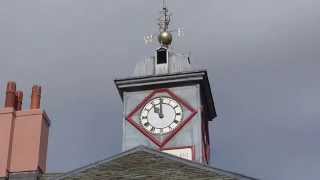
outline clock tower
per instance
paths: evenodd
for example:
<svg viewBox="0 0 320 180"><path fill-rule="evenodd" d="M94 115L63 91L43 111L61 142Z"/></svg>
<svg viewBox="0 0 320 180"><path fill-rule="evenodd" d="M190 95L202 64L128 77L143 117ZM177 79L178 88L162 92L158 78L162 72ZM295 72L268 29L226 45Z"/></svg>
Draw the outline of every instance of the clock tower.
<svg viewBox="0 0 320 180"><path fill-rule="evenodd" d="M142 145L184 158L206 164L209 164L210 157L209 123L216 117L216 113L212 94L206 70L196 70L191 66L190 57L177 53L170 47L175 31L170 31L168 27L171 19L165 2L159 20L160 32L158 36L152 35L144 39L147 41L152 41L156 38L160 44L159 48L155 50L154 55L137 64L134 73L133 77L114 80L123 102L123 138L122 147L123 151Z"/></svg>

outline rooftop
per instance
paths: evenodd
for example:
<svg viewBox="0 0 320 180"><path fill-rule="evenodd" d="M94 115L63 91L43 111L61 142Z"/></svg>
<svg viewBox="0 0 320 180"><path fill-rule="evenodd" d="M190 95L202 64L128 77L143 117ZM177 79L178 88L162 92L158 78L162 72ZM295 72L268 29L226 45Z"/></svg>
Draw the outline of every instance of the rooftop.
<svg viewBox="0 0 320 180"><path fill-rule="evenodd" d="M63 180L76 179L80 180L97 179L137 179L176 179L174 180L182 179L213 180L254 180L256 179L243 175L227 171L184 159L165 153L143 146L142 145L114 156L91 164L69 172L57 178L52 178L52 180Z"/></svg>

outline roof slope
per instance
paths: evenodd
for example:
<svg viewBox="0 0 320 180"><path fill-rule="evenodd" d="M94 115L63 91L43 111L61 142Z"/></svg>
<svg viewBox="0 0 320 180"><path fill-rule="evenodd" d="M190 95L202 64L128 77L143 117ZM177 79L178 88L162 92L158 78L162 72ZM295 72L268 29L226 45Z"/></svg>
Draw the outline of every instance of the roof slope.
<svg viewBox="0 0 320 180"><path fill-rule="evenodd" d="M135 148L112 157L69 172L57 178L53 178L56 180L66 180L73 179L81 180L98 179L104 180L113 179L122 179L124 180L129 179L134 180L145 179L156 180L161 179L174 180L182 179L213 180L253 180L256 178L252 178L242 175L226 171L183 159L142 146L139 146Z"/></svg>
<svg viewBox="0 0 320 180"><path fill-rule="evenodd" d="M65 173L46 173L42 175L41 174L40 180L49 180L60 176L64 174Z"/></svg>

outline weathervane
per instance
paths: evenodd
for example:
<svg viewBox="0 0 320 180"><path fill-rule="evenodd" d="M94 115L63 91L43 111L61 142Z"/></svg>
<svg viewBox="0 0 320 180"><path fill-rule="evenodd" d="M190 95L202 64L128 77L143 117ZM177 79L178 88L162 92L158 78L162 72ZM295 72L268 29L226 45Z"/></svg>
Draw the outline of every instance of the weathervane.
<svg viewBox="0 0 320 180"><path fill-rule="evenodd" d="M169 12L167 6L166 0L163 0L163 6L161 12L160 10L161 15L159 19L159 24L158 22L160 32L164 32L168 30L168 27L170 23L172 14L169 14Z"/></svg>
<svg viewBox="0 0 320 180"><path fill-rule="evenodd" d="M160 12L161 16L158 18L159 24L158 22L160 34L156 35L157 34L147 35L149 36L144 36L144 39L146 44L154 42L157 39L159 43L163 46L167 47L171 44L173 39L172 32L177 32L179 38L180 37L184 35L182 27L174 30L168 30L169 24L170 24L172 15L169 11L167 7L167 3L166 0L163 0L163 6L161 11Z"/></svg>

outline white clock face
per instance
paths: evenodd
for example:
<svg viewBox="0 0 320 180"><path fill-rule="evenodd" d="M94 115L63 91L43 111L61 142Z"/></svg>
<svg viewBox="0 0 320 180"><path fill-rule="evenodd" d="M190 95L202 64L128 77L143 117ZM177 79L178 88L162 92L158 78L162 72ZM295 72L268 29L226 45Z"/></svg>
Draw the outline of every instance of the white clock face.
<svg viewBox="0 0 320 180"><path fill-rule="evenodd" d="M143 108L140 115L140 122L143 127L144 128L148 131L154 134L164 134L169 132L173 130L178 126L182 119L183 111L182 113L182 108L180 104L174 100L168 97L158 97L149 101Z"/></svg>

